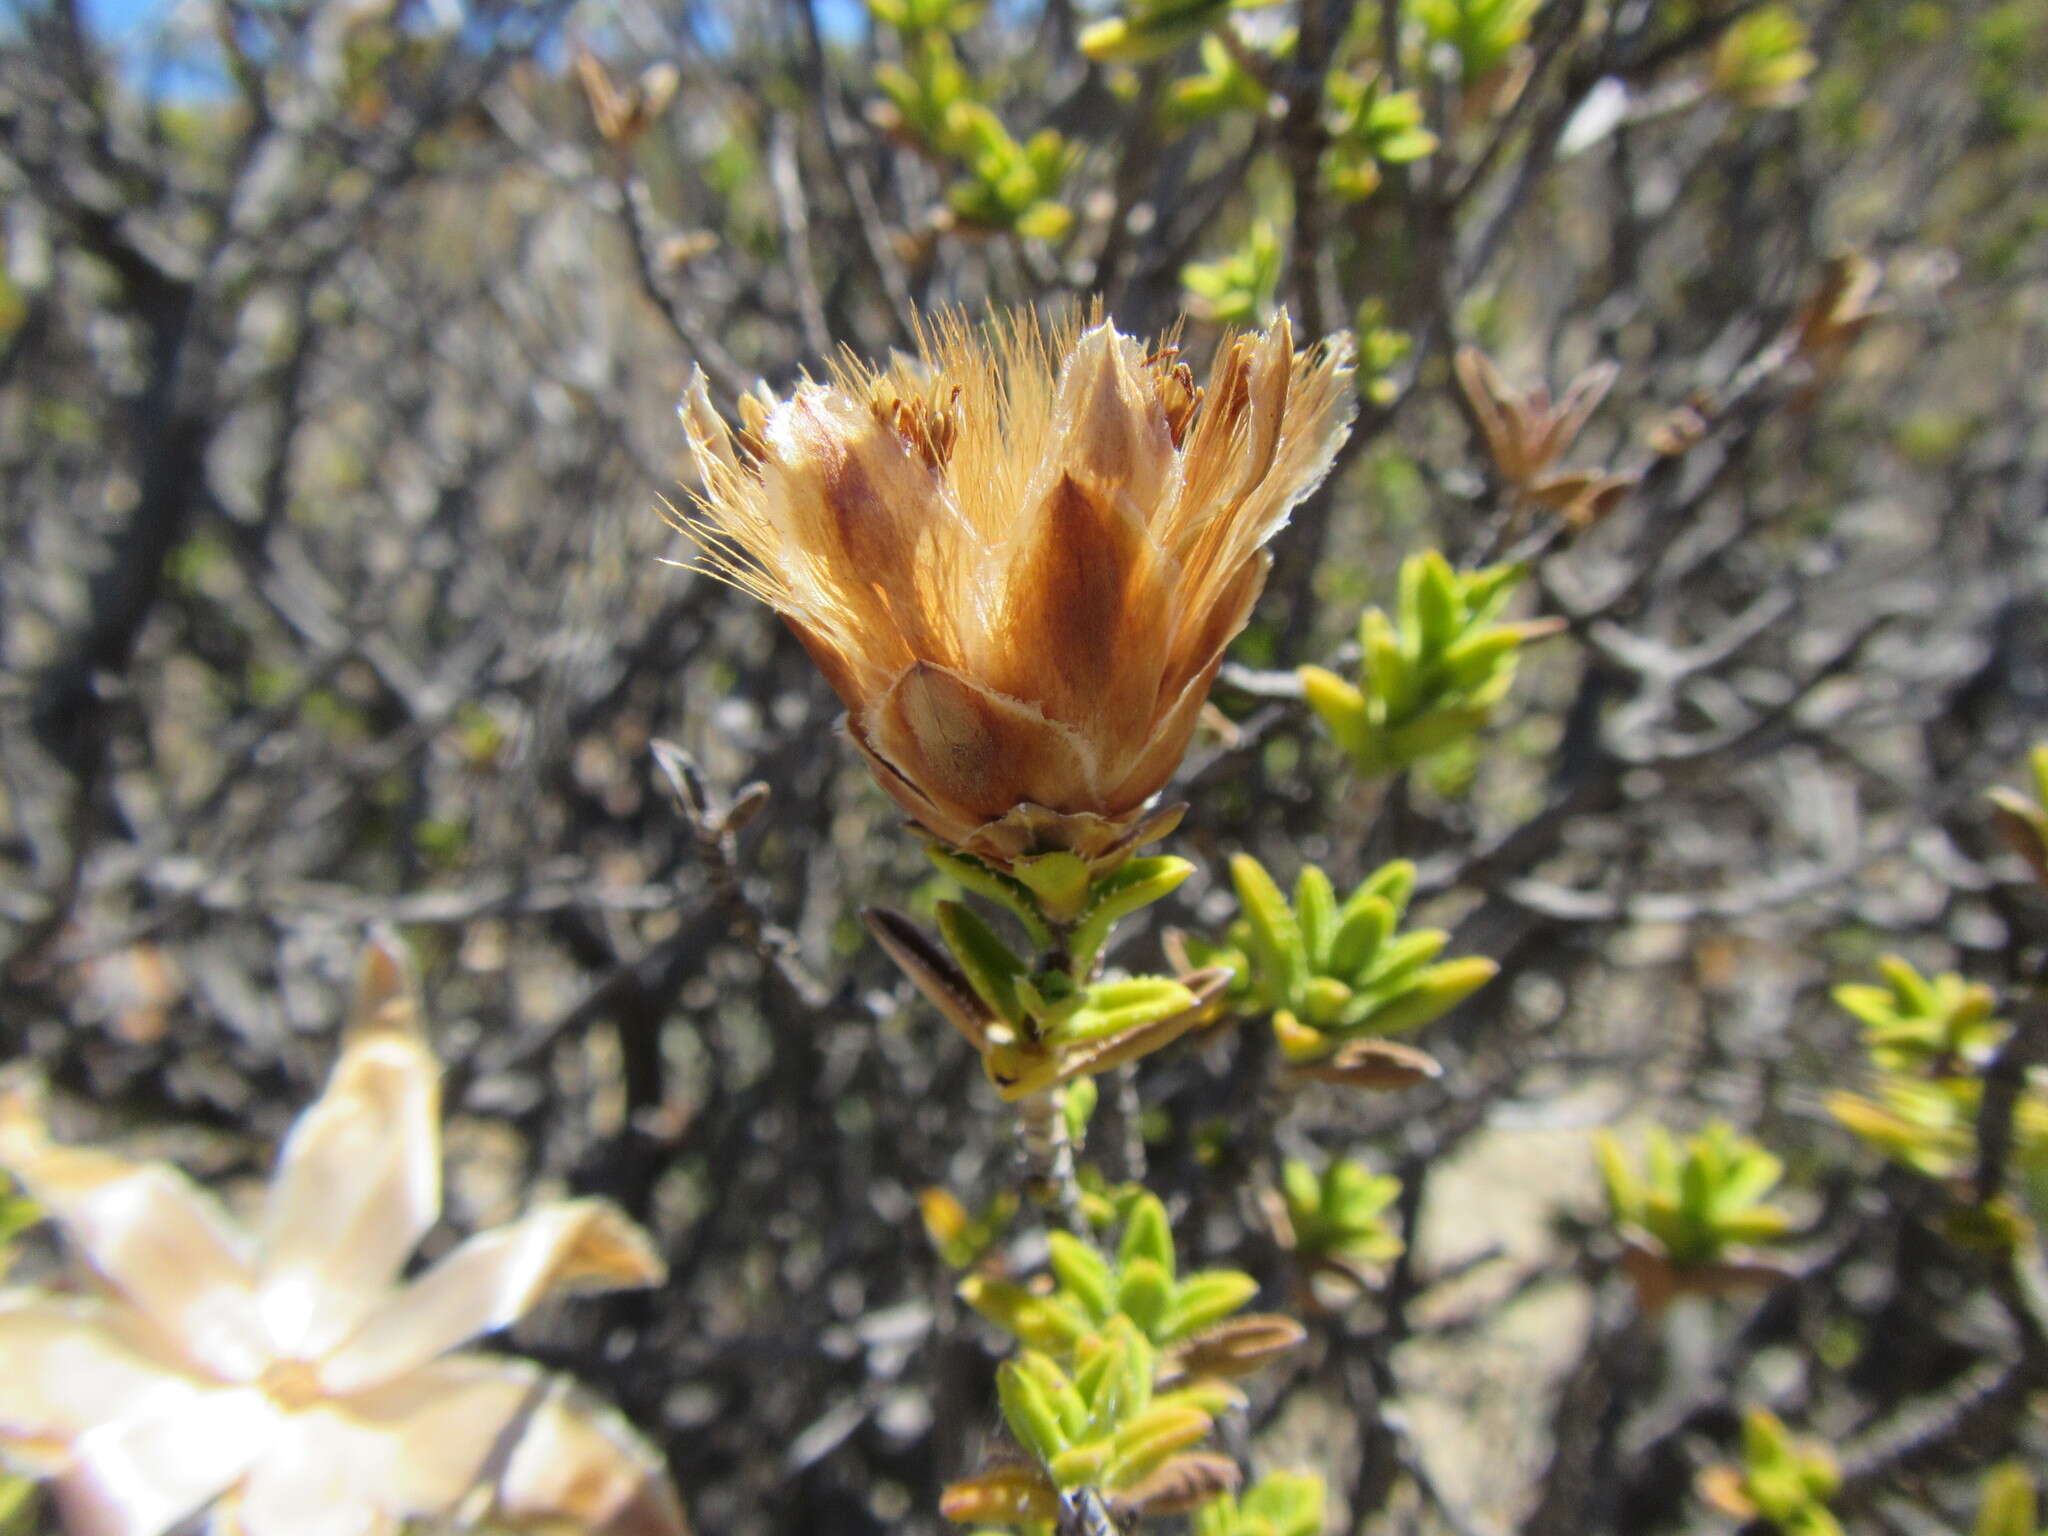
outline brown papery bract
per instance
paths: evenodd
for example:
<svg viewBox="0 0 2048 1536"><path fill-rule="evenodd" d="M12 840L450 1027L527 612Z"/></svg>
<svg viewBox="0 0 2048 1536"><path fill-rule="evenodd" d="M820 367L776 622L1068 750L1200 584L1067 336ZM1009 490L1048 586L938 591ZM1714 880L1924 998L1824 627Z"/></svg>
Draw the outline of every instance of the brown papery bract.
<svg viewBox="0 0 2048 1536"><path fill-rule="evenodd" d="M1263 546L1327 472L1354 409L1346 338L1297 353L1284 313L1269 330L1225 339L1204 389L1172 345L1151 349L1104 322L1047 330L1029 316L992 321L984 332L951 315L923 327L918 354L878 371L848 356L824 383L803 380L786 399L743 400L743 429L734 432L715 413L700 373L680 409L703 489L681 524L705 552L705 566L768 603L784 617L847 707L849 730L886 792L939 839L995 863L1066 849L1101 869L1119 860L1146 830L1143 809L1180 763L1226 646L1246 623L1270 562Z"/></svg>

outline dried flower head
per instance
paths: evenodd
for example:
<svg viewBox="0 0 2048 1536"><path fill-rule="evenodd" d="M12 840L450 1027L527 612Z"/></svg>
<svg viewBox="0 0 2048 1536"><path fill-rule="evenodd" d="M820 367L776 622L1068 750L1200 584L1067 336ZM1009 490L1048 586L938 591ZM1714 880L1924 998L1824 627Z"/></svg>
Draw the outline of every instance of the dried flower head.
<svg viewBox="0 0 2048 1536"><path fill-rule="evenodd" d="M550 1292L642 1286L658 1281L663 1269L644 1234L616 1209L596 1199L550 1204L467 1242L410 1282L400 1270L440 1210L438 1077L399 952L379 942L366 952L344 1046L325 1093L294 1125L271 1183L261 1231L253 1242L206 1193L170 1167L50 1142L35 1094L19 1083L0 1084L0 1162L89 1264L94 1285L83 1295L17 1289L0 1298L0 1451L53 1482L73 1536L158 1536L210 1505L215 1536L388 1536L413 1519L572 1529L624 1536L685 1536L684 1516L656 1455L612 1415L572 1400L565 1381L512 1358L456 1351L475 1336L509 1325Z"/></svg>
<svg viewBox="0 0 2048 1536"><path fill-rule="evenodd" d="M1574 530L1589 526L1610 512L1636 483L1633 476L1596 471L1563 470L1556 468L1611 387L1618 372L1613 363L1602 363L1580 374L1556 403L1542 384L1524 393L1510 386L1491 359L1473 347L1460 349L1453 366L1501 480L1527 501L1556 511Z"/></svg>
<svg viewBox="0 0 2048 1536"><path fill-rule="evenodd" d="M1835 369L1881 310L1875 301L1882 274L1878 265L1858 252L1842 252L1827 259L1819 283L1794 316L1791 327L1797 352L1819 373Z"/></svg>
<svg viewBox="0 0 2048 1536"><path fill-rule="evenodd" d="M680 73L673 64L662 62L651 65L623 90L614 84L602 63L587 51L579 51L575 58L575 69L600 138L617 149L630 150L670 105L680 83Z"/></svg>
<svg viewBox="0 0 2048 1536"><path fill-rule="evenodd" d="M1047 333L1030 317L995 323L986 338L952 316L924 329L918 359L898 358L882 371L844 358L825 384L804 380L787 399L743 397L736 432L715 415L700 374L680 410L704 488L686 525L715 571L776 608L848 707L850 732L886 791L938 839L996 863L1061 849L1102 868L1165 827L1142 812L1182 759L1225 647L1247 620L1269 563L1262 546L1326 473L1352 413L1347 344L1341 339L1298 354L1284 314L1268 331L1227 339L1203 389L1173 345L1151 350L1104 322Z"/></svg>

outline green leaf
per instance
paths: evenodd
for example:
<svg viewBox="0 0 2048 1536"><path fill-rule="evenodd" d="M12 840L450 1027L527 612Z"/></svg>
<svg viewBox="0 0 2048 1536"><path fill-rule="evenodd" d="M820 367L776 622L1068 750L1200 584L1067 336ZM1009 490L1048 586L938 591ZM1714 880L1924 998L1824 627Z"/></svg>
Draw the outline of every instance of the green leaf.
<svg viewBox="0 0 2048 1536"><path fill-rule="evenodd" d="M1212 1427L1210 1418L1195 1408L1158 1404L1131 1419L1116 1433L1114 1454L1103 1475L1104 1485L1113 1488L1128 1486L1155 1470L1174 1454L1203 1440Z"/></svg>
<svg viewBox="0 0 2048 1536"><path fill-rule="evenodd" d="M1399 995L1366 1013L1355 1026L1359 1032L1389 1036L1419 1029L1436 1020L1489 982L1498 970L1496 962L1480 957L1465 957L1433 966L1405 986Z"/></svg>
<svg viewBox="0 0 2048 1536"><path fill-rule="evenodd" d="M1268 1474L1246 1493L1240 1507L1248 1522L1247 1531L1262 1536L1321 1536L1326 1491L1320 1478L1311 1475L1277 1472Z"/></svg>
<svg viewBox="0 0 2048 1536"><path fill-rule="evenodd" d="M1835 987L1831 994L1834 1002L1861 1022L1874 1028L1884 1028L1897 1022L1898 1010L1895 995L1890 989L1859 983L1846 983Z"/></svg>
<svg viewBox="0 0 2048 1536"><path fill-rule="evenodd" d="M1492 678L1503 663L1517 656L1524 637L1517 628L1502 626L1471 630L1449 647L1439 659L1438 674L1447 690L1465 690L1477 687Z"/></svg>
<svg viewBox="0 0 2048 1536"><path fill-rule="evenodd" d="M1354 982L1365 974L1394 930L1397 920L1395 908L1388 900L1361 889L1346 905L1329 948L1327 970L1334 976Z"/></svg>
<svg viewBox="0 0 2048 1536"><path fill-rule="evenodd" d="M1642 1217L1643 1191L1630 1166L1617 1138L1605 1130L1595 1134L1594 1146L1613 1218L1620 1223L1640 1223Z"/></svg>
<svg viewBox="0 0 2048 1536"><path fill-rule="evenodd" d="M1013 226L1017 234L1026 238L1052 242L1063 238L1072 227L1074 220L1073 212L1061 203L1047 199L1042 199L1031 204L1015 221Z"/></svg>
<svg viewBox="0 0 2048 1536"><path fill-rule="evenodd" d="M1415 701L1414 670L1400 636L1382 610L1367 609L1361 619L1360 636L1363 659L1362 675L1368 680L1379 707L1373 710L1376 725L1382 727L1406 719Z"/></svg>
<svg viewBox="0 0 2048 1536"><path fill-rule="evenodd" d="M2004 1463L1992 1471L1986 1479L1979 1511L1971 1536L2036 1536L2038 1520L2036 1490L2032 1479L2018 1461Z"/></svg>
<svg viewBox="0 0 2048 1536"><path fill-rule="evenodd" d="M1019 859L1012 865L1013 872L1037 897L1045 914L1056 922L1069 922L1080 916L1086 904L1090 887L1087 864L1075 854L1063 850Z"/></svg>
<svg viewBox="0 0 2048 1536"><path fill-rule="evenodd" d="M1057 1486L1064 1490L1100 1482L1112 1458L1114 1446L1113 1438L1105 1436L1068 1449L1047 1463L1047 1469Z"/></svg>
<svg viewBox="0 0 2048 1536"><path fill-rule="evenodd" d="M1135 1200L1126 1219L1118 1250L1119 1269L1127 1270L1135 1261L1148 1260L1157 1265L1170 1280L1175 1273L1175 1262L1171 1229L1164 1205L1156 1196L1147 1192Z"/></svg>
<svg viewBox="0 0 2048 1536"><path fill-rule="evenodd" d="M1386 990L1418 973L1439 955L1448 942L1449 934L1441 929L1419 929L1402 935L1382 948L1376 964L1364 979L1364 984L1376 989Z"/></svg>
<svg viewBox="0 0 2048 1536"><path fill-rule="evenodd" d="M1715 1191L1714 1207L1717 1212L1733 1212L1752 1205L1777 1185L1784 1171L1781 1159L1751 1144L1740 1149L1744 1153L1724 1169Z"/></svg>
<svg viewBox="0 0 2048 1536"><path fill-rule="evenodd" d="M1037 1295L1016 1284L982 1275L971 1275L960 1282L956 1292L977 1313L1014 1336L1028 1348L1064 1355L1088 1331L1092 1320L1061 1297Z"/></svg>
<svg viewBox="0 0 2048 1536"><path fill-rule="evenodd" d="M974 858L933 844L926 844L927 858L945 874L970 892L995 902L1013 914L1024 927L1033 945L1042 950L1052 947L1053 933L1040 916L1036 899L1027 887Z"/></svg>
<svg viewBox="0 0 2048 1536"><path fill-rule="evenodd" d="M1108 1262L1085 1241L1066 1232L1054 1231L1047 1235L1050 1265L1062 1291L1071 1295L1075 1302L1097 1323L1106 1321L1114 1309L1112 1295L1113 1275Z"/></svg>
<svg viewBox="0 0 2048 1536"><path fill-rule="evenodd" d="M1298 874L1295 890L1294 909L1310 970L1320 970L1326 965L1337 924L1337 905L1334 889L1328 875L1314 864L1305 864Z"/></svg>
<svg viewBox="0 0 2048 1536"><path fill-rule="evenodd" d="M1070 942L1076 974L1086 974L1116 923L1171 893L1193 873L1195 865L1180 857L1163 856L1134 858L1093 886L1085 913L1073 931Z"/></svg>
<svg viewBox="0 0 2048 1536"><path fill-rule="evenodd" d="M1076 1045L1117 1038L1180 1014L1195 1006L1194 994L1184 985L1167 977L1141 976L1092 983L1083 990L1081 1003L1046 1036L1059 1045Z"/></svg>
<svg viewBox="0 0 2048 1536"><path fill-rule="evenodd" d="M997 1386L999 1401L1005 1421L1018 1443L1042 1462L1049 1462L1066 1448L1067 1436L1051 1397L1022 1360L1005 1362L997 1368Z"/></svg>
<svg viewBox="0 0 2048 1536"><path fill-rule="evenodd" d="M1061 1110L1065 1120L1069 1140L1078 1148L1085 1143L1086 1133L1099 1099L1099 1090L1093 1079L1084 1077L1067 1085L1063 1091Z"/></svg>
<svg viewBox="0 0 2048 1536"><path fill-rule="evenodd" d="M1303 1012L1310 1023L1320 1028L1329 1026L1339 1020L1353 999L1352 987L1330 975L1312 977L1304 989Z"/></svg>
<svg viewBox="0 0 2048 1536"><path fill-rule="evenodd" d="M1114 1421L1124 1388L1125 1376L1129 1366L1130 1345L1127 1337L1105 1333L1090 1336L1079 1345L1080 1362L1075 1379L1076 1392L1087 1406L1087 1423L1098 1426Z"/></svg>
<svg viewBox="0 0 2048 1536"><path fill-rule="evenodd" d="M1757 1206L1744 1210L1730 1212L1717 1218L1713 1224L1714 1235L1724 1244L1739 1244L1768 1241L1783 1235L1790 1227L1790 1217L1784 1210L1769 1206Z"/></svg>
<svg viewBox="0 0 2048 1536"><path fill-rule="evenodd" d="M1104 1430L1144 1410L1151 1400L1153 1379L1156 1372L1156 1354L1149 1341L1129 1317L1119 1315L1112 1317L1101 1333L1083 1341L1076 1349L1085 1369L1094 1365L1098 1351L1112 1351L1113 1368L1101 1373L1098 1386L1088 1395L1092 1425Z"/></svg>
<svg viewBox="0 0 2048 1536"><path fill-rule="evenodd" d="M1123 1265L1118 1283L1116 1309L1131 1320L1148 1338L1164 1341L1164 1325L1174 1294L1174 1286L1167 1269L1150 1259L1138 1258Z"/></svg>
<svg viewBox="0 0 2048 1536"><path fill-rule="evenodd" d="M1177 1288L1164 1320L1162 1342L1171 1342L1187 1337L1236 1312L1258 1293L1258 1283L1249 1275L1234 1270L1211 1270L1192 1275Z"/></svg>
<svg viewBox="0 0 2048 1536"><path fill-rule="evenodd" d="M1420 654L1427 657L1439 656L1458 638L1463 617L1456 576L1440 552L1432 549L1424 552L1415 564L1418 569L1415 597Z"/></svg>
<svg viewBox="0 0 2048 1536"><path fill-rule="evenodd" d="M1251 854L1238 854L1230 860L1232 876L1249 929L1250 949L1269 1006L1296 1006L1309 969L1307 952L1296 918L1271 877Z"/></svg>
<svg viewBox="0 0 2048 1536"><path fill-rule="evenodd" d="M1412 861L1399 859L1386 863L1362 884L1352 899L1356 901L1362 897L1383 899L1393 907L1397 917L1405 911L1415 889L1417 870Z"/></svg>
<svg viewBox="0 0 2048 1536"><path fill-rule="evenodd" d="M1301 1215L1312 1215L1321 1209L1324 1199L1324 1186L1318 1181L1311 1166L1300 1159L1289 1159L1283 1164L1281 1179L1283 1194L1292 1214L1296 1215L1298 1224Z"/></svg>
<svg viewBox="0 0 2048 1536"><path fill-rule="evenodd" d="M1018 983L1028 969L978 916L958 902L940 901L936 909L940 934L978 997L992 1011L1015 1026L1023 1024L1028 1011L1019 993Z"/></svg>
<svg viewBox="0 0 2048 1536"><path fill-rule="evenodd" d="M1327 726L1339 746L1354 757L1364 760L1373 752L1374 739L1366 697L1360 689L1336 674L1318 666L1304 665L1297 669L1306 701Z"/></svg>

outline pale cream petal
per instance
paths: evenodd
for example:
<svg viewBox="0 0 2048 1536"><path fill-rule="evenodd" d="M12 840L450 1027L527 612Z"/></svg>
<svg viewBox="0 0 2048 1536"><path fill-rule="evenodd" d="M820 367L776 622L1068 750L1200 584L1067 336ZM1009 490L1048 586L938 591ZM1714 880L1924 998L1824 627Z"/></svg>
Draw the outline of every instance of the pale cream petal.
<svg viewBox="0 0 2048 1536"><path fill-rule="evenodd" d="M395 1536L401 1525L400 1445L391 1434L359 1427L337 1411L319 1408L287 1416L215 1525L234 1536Z"/></svg>
<svg viewBox="0 0 2048 1536"><path fill-rule="evenodd" d="M86 1433L73 1446L70 1464L54 1484L59 1508L70 1536L158 1536L223 1494L270 1448L283 1418L267 1397L252 1387L193 1393L183 1402L162 1402Z"/></svg>
<svg viewBox="0 0 2048 1536"><path fill-rule="evenodd" d="M438 1216L440 1191L439 1068L422 1030L414 987L396 938L378 937L367 946L340 1058L321 1098L299 1119L287 1140L271 1186L266 1220L260 1304L281 1354L306 1359L319 1357L348 1335L386 1293L417 1241Z"/></svg>
<svg viewBox="0 0 2048 1536"><path fill-rule="evenodd" d="M530 1417L559 1386L556 1380L527 1361L470 1354L447 1357L386 1385L332 1402L331 1409L352 1437L377 1437L383 1445L374 1457L363 1447L354 1453L358 1464L377 1463L380 1494L390 1513L406 1518L447 1516L483 1504L506 1467Z"/></svg>
<svg viewBox="0 0 2048 1536"><path fill-rule="evenodd" d="M558 1392L550 1395L533 1411L499 1484L497 1511L515 1521L560 1522L592 1536L687 1536L688 1526L678 1496L659 1455L617 1413Z"/></svg>
<svg viewBox="0 0 2048 1536"><path fill-rule="evenodd" d="M617 1531L622 1536L681 1536L686 1529L676 1495L658 1455L614 1413L581 1400L567 1381L522 1361L470 1354L447 1358L372 1391L334 1400L294 1421L293 1437L251 1477L233 1536L300 1536L300 1528L273 1519L273 1511L288 1511L291 1499L326 1498L330 1480L344 1488L351 1510L387 1522L414 1518L546 1524L583 1532ZM356 1523L319 1528L314 1536L350 1536L391 1527Z"/></svg>
<svg viewBox="0 0 2048 1536"><path fill-rule="evenodd" d="M150 1318L194 1365L229 1380L250 1380L266 1362L267 1340L255 1306L245 1239L214 1199L168 1165L134 1162L101 1149L63 1147L49 1141L36 1092L18 1080L0 1088L0 1164L59 1226L81 1256L112 1288Z"/></svg>
<svg viewBox="0 0 2048 1536"><path fill-rule="evenodd" d="M390 1296L320 1367L320 1381L330 1393L354 1393L412 1371L477 1336L512 1324L551 1292L601 1291L659 1284L665 1270L647 1235L617 1208L601 1200L577 1200L536 1211L504 1227L471 1238L423 1276Z"/></svg>
<svg viewBox="0 0 2048 1536"><path fill-rule="evenodd" d="M188 1403L209 1388L150 1351L119 1304L88 1298L61 1298L20 1291L0 1300L0 1446L59 1465L73 1442L96 1427Z"/></svg>

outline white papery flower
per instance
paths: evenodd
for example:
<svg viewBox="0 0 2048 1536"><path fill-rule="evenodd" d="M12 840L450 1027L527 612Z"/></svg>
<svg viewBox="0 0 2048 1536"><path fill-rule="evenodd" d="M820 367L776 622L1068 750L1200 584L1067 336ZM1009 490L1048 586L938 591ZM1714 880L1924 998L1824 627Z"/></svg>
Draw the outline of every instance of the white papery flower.
<svg viewBox="0 0 2048 1536"><path fill-rule="evenodd" d="M280 1155L258 1233L244 1233L210 1195L171 1167L50 1141L37 1094L17 1083L0 1087L0 1164L62 1230L96 1282L82 1295L20 1289L0 1294L0 1453L53 1484L66 1526L77 1536L156 1536L210 1506L214 1536L384 1536L409 1520L563 1527L628 1536L684 1536L687 1523L658 1455L611 1413L571 1399L568 1382L521 1360L453 1350L520 1317L549 1293L655 1285L664 1270L646 1235L613 1205L593 1199L554 1203L471 1239L411 1281L400 1271L440 1211L439 1077L403 959L393 943L374 940L365 953L340 1057L322 1097L297 1121Z"/></svg>

